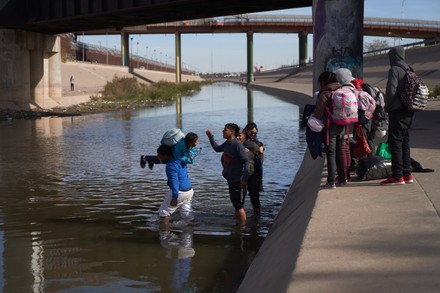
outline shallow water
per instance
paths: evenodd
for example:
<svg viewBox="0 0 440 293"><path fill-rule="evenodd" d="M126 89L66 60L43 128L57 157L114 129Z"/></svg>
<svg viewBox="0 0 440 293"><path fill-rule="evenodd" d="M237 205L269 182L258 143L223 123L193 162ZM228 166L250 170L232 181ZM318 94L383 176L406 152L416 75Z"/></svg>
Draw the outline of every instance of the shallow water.
<svg viewBox="0 0 440 293"><path fill-rule="evenodd" d="M260 92L253 92L253 118L259 128L259 138L266 146L264 169L264 191L261 195L262 213L259 218L253 218L249 198L245 207L250 219L245 227L237 227L227 189L227 185L221 174L220 154L213 151L205 134L206 128L211 128L218 142L223 142L221 131L225 123L232 122L245 126L248 116L246 89L239 86L225 83L204 87L200 93L190 98L183 98L182 106L183 116L176 118L174 105L155 109L60 118L46 118L33 121L19 120L0 123L0 253L0 285L4 292L235 292L282 204L286 192L301 162L306 145L304 132L299 129L298 107ZM156 165L153 170L139 168L139 154L154 154L162 134L177 124L186 132L191 131L199 134L202 151L195 164L189 167L190 178L195 191L193 206L198 224L194 227L186 227L176 218L170 229L160 229L157 220L157 210L167 189L164 165Z"/></svg>

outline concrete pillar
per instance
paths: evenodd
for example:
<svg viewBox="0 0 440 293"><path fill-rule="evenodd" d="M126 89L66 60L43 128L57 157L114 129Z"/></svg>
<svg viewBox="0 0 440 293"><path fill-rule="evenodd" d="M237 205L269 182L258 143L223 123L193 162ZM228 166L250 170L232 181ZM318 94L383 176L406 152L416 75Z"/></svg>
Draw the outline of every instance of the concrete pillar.
<svg viewBox="0 0 440 293"><path fill-rule="evenodd" d="M175 37L175 59L176 65L175 63L176 71L176 83L180 83L181 81L181 34L178 32L176 32Z"/></svg>
<svg viewBox="0 0 440 293"><path fill-rule="evenodd" d="M253 32L247 32L247 84L249 84L254 81L253 66Z"/></svg>
<svg viewBox="0 0 440 293"><path fill-rule="evenodd" d="M27 33L23 31L8 29L1 29L0 32L0 101L0 109L29 109L30 95L30 83L29 52L26 48L27 40Z"/></svg>
<svg viewBox="0 0 440 293"><path fill-rule="evenodd" d="M30 51L30 68L33 68L30 72L30 96L32 101L36 104L43 104L44 102L45 93L44 72L44 55L42 50L35 48Z"/></svg>
<svg viewBox="0 0 440 293"><path fill-rule="evenodd" d="M364 0L313 0L313 18L314 26L313 41L314 51L313 55L314 63L313 75L314 81L314 91L318 89L316 81L319 75L324 71L334 71L339 68L345 67L351 70L354 77L362 78L363 72L363 28Z"/></svg>
<svg viewBox="0 0 440 293"><path fill-rule="evenodd" d="M48 71L45 73L48 74L48 87L49 87L48 91L49 97L54 98L58 98L62 96L62 91L61 68L61 47L60 38L51 36L45 36L46 40L46 55L48 59Z"/></svg>
<svg viewBox="0 0 440 293"><path fill-rule="evenodd" d="M308 44L307 33L299 33L298 38L299 36L299 66L301 67L306 65L308 56L307 55Z"/></svg>
<svg viewBox="0 0 440 293"><path fill-rule="evenodd" d="M121 56L122 66L126 66L128 67L130 66L129 45L129 34L124 32L122 32L121 35Z"/></svg>

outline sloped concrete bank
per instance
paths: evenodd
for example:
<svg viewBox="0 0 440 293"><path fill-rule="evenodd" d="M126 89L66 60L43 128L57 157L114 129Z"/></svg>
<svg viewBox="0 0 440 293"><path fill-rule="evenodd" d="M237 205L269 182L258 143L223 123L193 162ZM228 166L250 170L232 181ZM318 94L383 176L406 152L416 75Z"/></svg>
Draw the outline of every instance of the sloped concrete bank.
<svg viewBox="0 0 440 293"><path fill-rule="evenodd" d="M238 291L243 293L266 292L286 292L289 286L296 263L307 228L309 223L318 193L324 161L323 157L319 157L315 160L311 159L310 153L306 151L301 165L285 198L283 205L272 226L257 255L249 269Z"/></svg>

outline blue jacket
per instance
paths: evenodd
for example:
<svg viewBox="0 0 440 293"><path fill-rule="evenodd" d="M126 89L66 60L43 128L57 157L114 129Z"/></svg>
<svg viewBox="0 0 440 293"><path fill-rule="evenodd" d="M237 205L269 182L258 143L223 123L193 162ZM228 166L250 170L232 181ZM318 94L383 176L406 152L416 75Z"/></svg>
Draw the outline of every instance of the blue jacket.
<svg viewBox="0 0 440 293"><path fill-rule="evenodd" d="M176 159L172 158L168 162L166 166L167 183L170 188L172 192L172 199L178 199L178 191L184 191L188 190L192 188L187 171L187 166Z"/></svg>
<svg viewBox="0 0 440 293"><path fill-rule="evenodd" d="M172 150L173 158L177 159L181 162L185 164L192 164L194 159L197 155L195 151L195 147L192 147L188 150L184 139L180 139L172 148Z"/></svg>

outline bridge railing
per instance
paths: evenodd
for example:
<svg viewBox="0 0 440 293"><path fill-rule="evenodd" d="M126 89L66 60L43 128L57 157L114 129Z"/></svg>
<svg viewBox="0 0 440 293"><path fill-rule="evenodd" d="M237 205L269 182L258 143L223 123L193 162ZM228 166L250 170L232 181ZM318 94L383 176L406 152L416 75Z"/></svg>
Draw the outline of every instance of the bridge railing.
<svg viewBox="0 0 440 293"><path fill-rule="evenodd" d="M222 17L208 18L192 20L173 22L147 25L147 27L182 26L187 26L210 25L222 23L241 23L252 22L269 23L267 22L276 23L276 22L283 23L312 23L313 21L312 16L308 15L285 15L255 14L240 14L242 15L237 15ZM373 17L364 17L364 24L375 25L403 26L412 27L416 27L440 29L440 21L425 20L407 19L381 18Z"/></svg>

